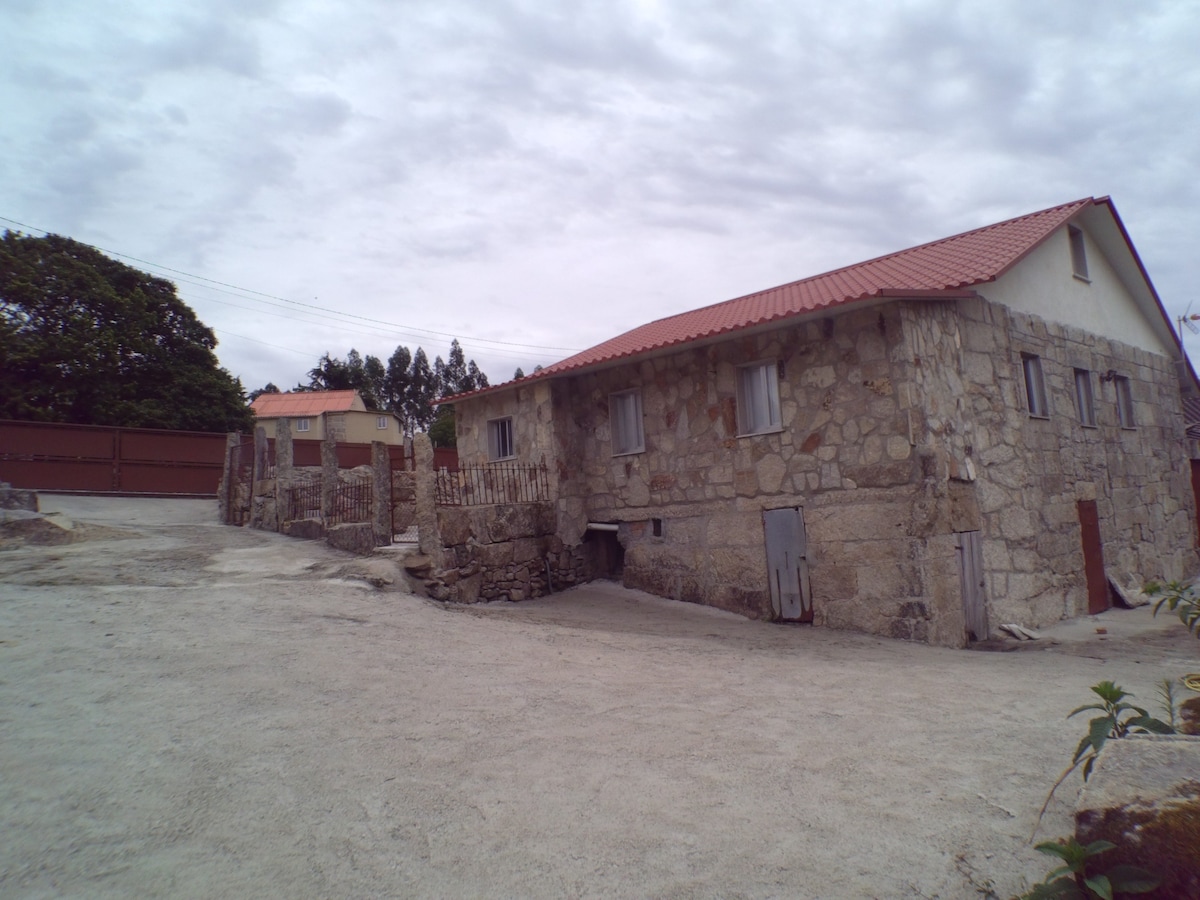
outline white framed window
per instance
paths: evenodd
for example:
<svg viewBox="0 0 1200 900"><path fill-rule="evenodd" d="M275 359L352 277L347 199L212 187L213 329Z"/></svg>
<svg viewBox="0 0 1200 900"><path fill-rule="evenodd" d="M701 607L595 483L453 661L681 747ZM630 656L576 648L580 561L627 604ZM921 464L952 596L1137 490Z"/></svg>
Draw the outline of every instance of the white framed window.
<svg viewBox="0 0 1200 900"><path fill-rule="evenodd" d="M738 435L753 435L781 430L781 419L778 380L778 365L774 360L742 366L737 369L737 395L736 399Z"/></svg>
<svg viewBox="0 0 1200 900"><path fill-rule="evenodd" d="M307 432L310 430L311 420L307 418L301 418L297 419L292 419L296 432Z"/></svg>
<svg viewBox="0 0 1200 900"><path fill-rule="evenodd" d="M389 426L388 417L386 416L377 416L376 425L377 430L387 430Z"/></svg>
<svg viewBox="0 0 1200 900"><path fill-rule="evenodd" d="M610 395L610 422L612 455L620 455L644 452L644 435L641 390L634 389Z"/></svg>
<svg viewBox="0 0 1200 900"><path fill-rule="evenodd" d="M1086 427L1096 427L1096 422L1094 408L1094 398L1090 370L1075 368L1074 375L1076 403L1080 424Z"/></svg>
<svg viewBox="0 0 1200 900"><path fill-rule="evenodd" d="M1115 385L1119 423L1122 428L1131 429L1136 427L1130 379L1125 376L1117 376L1113 380Z"/></svg>
<svg viewBox="0 0 1200 900"><path fill-rule="evenodd" d="M512 422L511 416L487 421L488 450L489 460L494 461L512 458L515 454L514 449Z"/></svg>
<svg viewBox="0 0 1200 900"><path fill-rule="evenodd" d="M1085 239L1083 231L1073 226L1068 226L1068 232L1070 244L1073 276L1085 281L1089 281Z"/></svg>
<svg viewBox="0 0 1200 900"><path fill-rule="evenodd" d="M1041 418L1048 418L1048 407L1041 361L1039 356L1022 353L1022 363L1029 416Z"/></svg>

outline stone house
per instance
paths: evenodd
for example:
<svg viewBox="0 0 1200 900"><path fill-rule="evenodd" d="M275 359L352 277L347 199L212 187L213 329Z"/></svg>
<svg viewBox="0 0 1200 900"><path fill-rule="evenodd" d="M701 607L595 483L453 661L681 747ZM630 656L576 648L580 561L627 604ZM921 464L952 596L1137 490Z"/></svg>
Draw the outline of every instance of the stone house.
<svg viewBox="0 0 1200 900"><path fill-rule="evenodd" d="M368 443L376 441L397 445L405 443L400 418L388 411L369 410L356 390L330 390L271 393L261 394L250 404L258 425L264 426L269 434L275 434L275 423L282 419L289 420L293 435L300 440L324 440L328 438L347 443Z"/></svg>
<svg viewBox="0 0 1200 900"><path fill-rule="evenodd" d="M796 620L951 646L997 634L1002 622L1035 627L1109 606L1109 577L1126 584L1193 573L1197 531L1181 397L1200 393L1162 304L1110 199L1091 197L641 326L520 380L455 397L459 454L465 464L509 459L548 465L556 511L555 548L593 547L625 586L774 620Z"/></svg>

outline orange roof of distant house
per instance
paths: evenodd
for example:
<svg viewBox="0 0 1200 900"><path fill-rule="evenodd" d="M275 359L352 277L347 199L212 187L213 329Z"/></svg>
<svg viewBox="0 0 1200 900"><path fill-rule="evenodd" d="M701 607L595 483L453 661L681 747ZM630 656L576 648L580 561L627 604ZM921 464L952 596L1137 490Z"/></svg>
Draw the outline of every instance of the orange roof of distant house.
<svg viewBox="0 0 1200 900"><path fill-rule="evenodd" d="M257 418L269 418L315 416L323 412L340 412L352 410L358 397L357 392L353 390L269 393L259 395L250 405Z"/></svg>
<svg viewBox="0 0 1200 900"><path fill-rule="evenodd" d="M521 382L543 379L647 353L872 298L931 297L963 296L971 287L997 279L1057 229L1087 207L1112 203L1107 197L1083 199L966 232L766 290L650 322L524 377ZM486 393L516 383L509 382L471 393Z"/></svg>

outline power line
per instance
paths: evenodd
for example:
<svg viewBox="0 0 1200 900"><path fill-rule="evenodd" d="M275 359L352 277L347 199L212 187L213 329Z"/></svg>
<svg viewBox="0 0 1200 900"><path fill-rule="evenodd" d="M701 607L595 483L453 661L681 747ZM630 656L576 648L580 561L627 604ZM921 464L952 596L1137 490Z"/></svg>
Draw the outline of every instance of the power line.
<svg viewBox="0 0 1200 900"><path fill-rule="evenodd" d="M136 257L79 241L98 251L172 273L238 291L253 296L245 298L266 304L266 300L255 300L260 297L345 318L354 319L376 325L382 325L401 333L416 336L421 334L452 339L459 338L477 344L492 344L508 347L535 350L547 350L571 353L578 352L581 348L558 347L524 344L455 334L393 323L293 300L176 269ZM0 220L49 235L47 230L0 215ZM196 285L204 288L208 285Z"/></svg>

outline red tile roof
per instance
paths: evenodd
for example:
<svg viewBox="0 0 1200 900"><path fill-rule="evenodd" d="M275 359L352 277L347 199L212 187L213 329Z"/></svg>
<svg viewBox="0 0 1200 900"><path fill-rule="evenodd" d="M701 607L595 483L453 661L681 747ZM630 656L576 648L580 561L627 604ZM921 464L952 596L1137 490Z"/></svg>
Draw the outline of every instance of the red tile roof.
<svg viewBox="0 0 1200 900"><path fill-rule="evenodd" d="M1086 198L1001 222L822 274L648 323L547 367L521 380L530 381L559 375L662 349L871 298L947 296L996 279L1080 211L1095 204L1109 204L1108 198ZM474 393L485 393L514 384L510 382Z"/></svg>
<svg viewBox="0 0 1200 900"><path fill-rule="evenodd" d="M316 416L323 412L339 412L351 410L357 398L357 392L353 390L271 393L259 395L250 405L256 417L265 418Z"/></svg>

